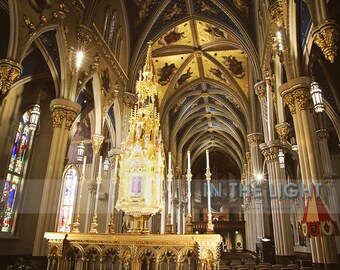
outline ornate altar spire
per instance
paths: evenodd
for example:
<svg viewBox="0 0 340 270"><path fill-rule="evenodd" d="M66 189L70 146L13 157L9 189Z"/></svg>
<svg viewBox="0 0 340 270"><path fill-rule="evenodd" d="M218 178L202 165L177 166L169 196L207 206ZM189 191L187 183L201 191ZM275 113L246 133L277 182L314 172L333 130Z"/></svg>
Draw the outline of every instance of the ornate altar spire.
<svg viewBox="0 0 340 270"><path fill-rule="evenodd" d="M122 149L120 165L120 182L119 191L116 208L124 211L129 220L129 232L134 233L148 233L147 222L150 216L162 210L162 188L164 173L164 154L163 145L160 127L160 118L155 105L155 97L157 93L155 78L153 71L151 48L151 44L149 42L145 65L140 73L139 78L136 84L136 91L138 98L138 102L131 111L128 136L122 142Z"/></svg>

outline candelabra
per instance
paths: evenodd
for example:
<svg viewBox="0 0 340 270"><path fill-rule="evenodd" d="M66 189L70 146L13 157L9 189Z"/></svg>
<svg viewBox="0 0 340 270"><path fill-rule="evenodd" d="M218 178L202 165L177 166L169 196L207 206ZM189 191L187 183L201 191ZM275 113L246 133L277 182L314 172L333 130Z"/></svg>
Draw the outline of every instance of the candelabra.
<svg viewBox="0 0 340 270"><path fill-rule="evenodd" d="M211 175L210 169L208 166L206 169L206 174L205 174L207 182L207 191L208 209L208 218L207 229L207 233L212 233L214 232L213 227L212 221L211 206L211 191L210 187Z"/></svg>
<svg viewBox="0 0 340 270"><path fill-rule="evenodd" d="M96 181L97 186L96 193L96 197L94 213L90 229L90 233L98 233L97 226L98 228L97 217L98 202L99 198L99 191L102 178L101 175L102 160L102 156L100 156L100 158L98 174Z"/></svg>
<svg viewBox="0 0 340 270"><path fill-rule="evenodd" d="M172 196L171 192L172 180L173 174L172 176L171 167L171 153L169 153L169 164L170 170L169 168L167 176L168 186L168 211L166 227L166 234L172 234L172 230L171 215Z"/></svg>
<svg viewBox="0 0 340 270"><path fill-rule="evenodd" d="M187 198L188 202L187 206L188 208L186 222L186 228L185 230L186 234L192 234L193 232L193 226L191 220L192 222L191 207L191 184L192 176L190 166L187 171L186 178L187 178L188 186L188 191ZM188 161L189 164L190 160L190 158Z"/></svg>
<svg viewBox="0 0 340 270"><path fill-rule="evenodd" d="M82 191L85 180L85 169L87 156L86 156L84 157L83 158L83 165L82 172L80 178L80 186L78 198L76 214L75 222L73 223L72 230L73 233L80 233L80 206L82 195Z"/></svg>

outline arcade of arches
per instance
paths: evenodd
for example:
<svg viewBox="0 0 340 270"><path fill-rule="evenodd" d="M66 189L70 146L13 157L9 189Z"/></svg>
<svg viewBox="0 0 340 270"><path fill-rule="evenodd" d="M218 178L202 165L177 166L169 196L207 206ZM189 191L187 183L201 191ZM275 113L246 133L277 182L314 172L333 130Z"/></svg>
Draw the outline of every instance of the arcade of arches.
<svg viewBox="0 0 340 270"><path fill-rule="evenodd" d="M181 269L219 269L217 261L233 254L254 254L270 240L272 252L278 258L294 258L301 253L315 263L338 263L340 209L338 176L340 172L340 126L339 63L338 48L340 17L340 2L335 0L265 0L255 1L233 0L116 0L44 0L0 0L0 90L0 255L49 256L49 269L76 269L62 260L78 263L80 258L96 268L96 257L116 269L164 269L162 261ZM158 165L150 169L150 177L128 179L126 153L134 140L130 135L133 127L138 136L145 141L135 149L151 144L142 163L158 158ZM157 204L156 197L160 198L156 211L137 216L122 194L129 193L134 202ZM142 238L134 239L130 233L148 232L156 247L146 247ZM62 250L61 242L68 233L70 249ZM150 117L143 111L141 119L137 121L140 110L153 107ZM183 245L184 241L199 243L199 250ZM85 245L100 234L101 238L90 247ZM141 168L140 160L136 158L131 167ZM117 241L117 247L104 247L111 241ZM123 232L127 243L123 246L119 237ZM152 129L139 130L145 123ZM182 242L175 242L179 234ZM168 248L161 247L168 240Z"/></svg>

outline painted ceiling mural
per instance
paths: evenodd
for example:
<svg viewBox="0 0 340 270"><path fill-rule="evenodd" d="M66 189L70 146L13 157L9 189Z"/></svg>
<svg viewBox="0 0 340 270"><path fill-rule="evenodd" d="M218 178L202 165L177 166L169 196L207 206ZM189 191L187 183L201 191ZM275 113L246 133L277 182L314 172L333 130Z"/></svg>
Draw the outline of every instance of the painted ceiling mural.
<svg viewBox="0 0 340 270"><path fill-rule="evenodd" d="M174 145L175 149L170 149L174 154L183 155L189 148L193 151L205 151L200 145L206 145L206 140L213 138L217 145L224 146L220 150L242 167L242 160L245 153L245 148L249 111L248 107L249 89L249 63L248 56L244 49L244 44L252 42L253 32L251 23L252 9L250 1L240 0L133 0L127 0L127 4L130 18L132 35L132 50L135 58L139 60L144 51L147 41L152 40L153 62L158 91L158 100L162 117L168 118L169 136L169 145Z"/></svg>

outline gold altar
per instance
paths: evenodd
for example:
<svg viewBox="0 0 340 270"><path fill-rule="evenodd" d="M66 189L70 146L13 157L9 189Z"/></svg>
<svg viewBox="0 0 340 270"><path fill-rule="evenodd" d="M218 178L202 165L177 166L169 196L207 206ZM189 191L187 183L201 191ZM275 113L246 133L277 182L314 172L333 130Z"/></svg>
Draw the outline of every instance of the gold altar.
<svg viewBox="0 0 340 270"><path fill-rule="evenodd" d="M112 270L138 270L145 269L149 270L168 269L184 270L189 269L218 269L218 262L220 255L220 245L222 241L222 237L217 234L186 234L180 235L142 234L98 234L76 233L64 233L46 232L45 237L48 241L47 251L48 261L48 270L71 269L75 269L79 270L86 269L97 270L95 269Z"/></svg>

